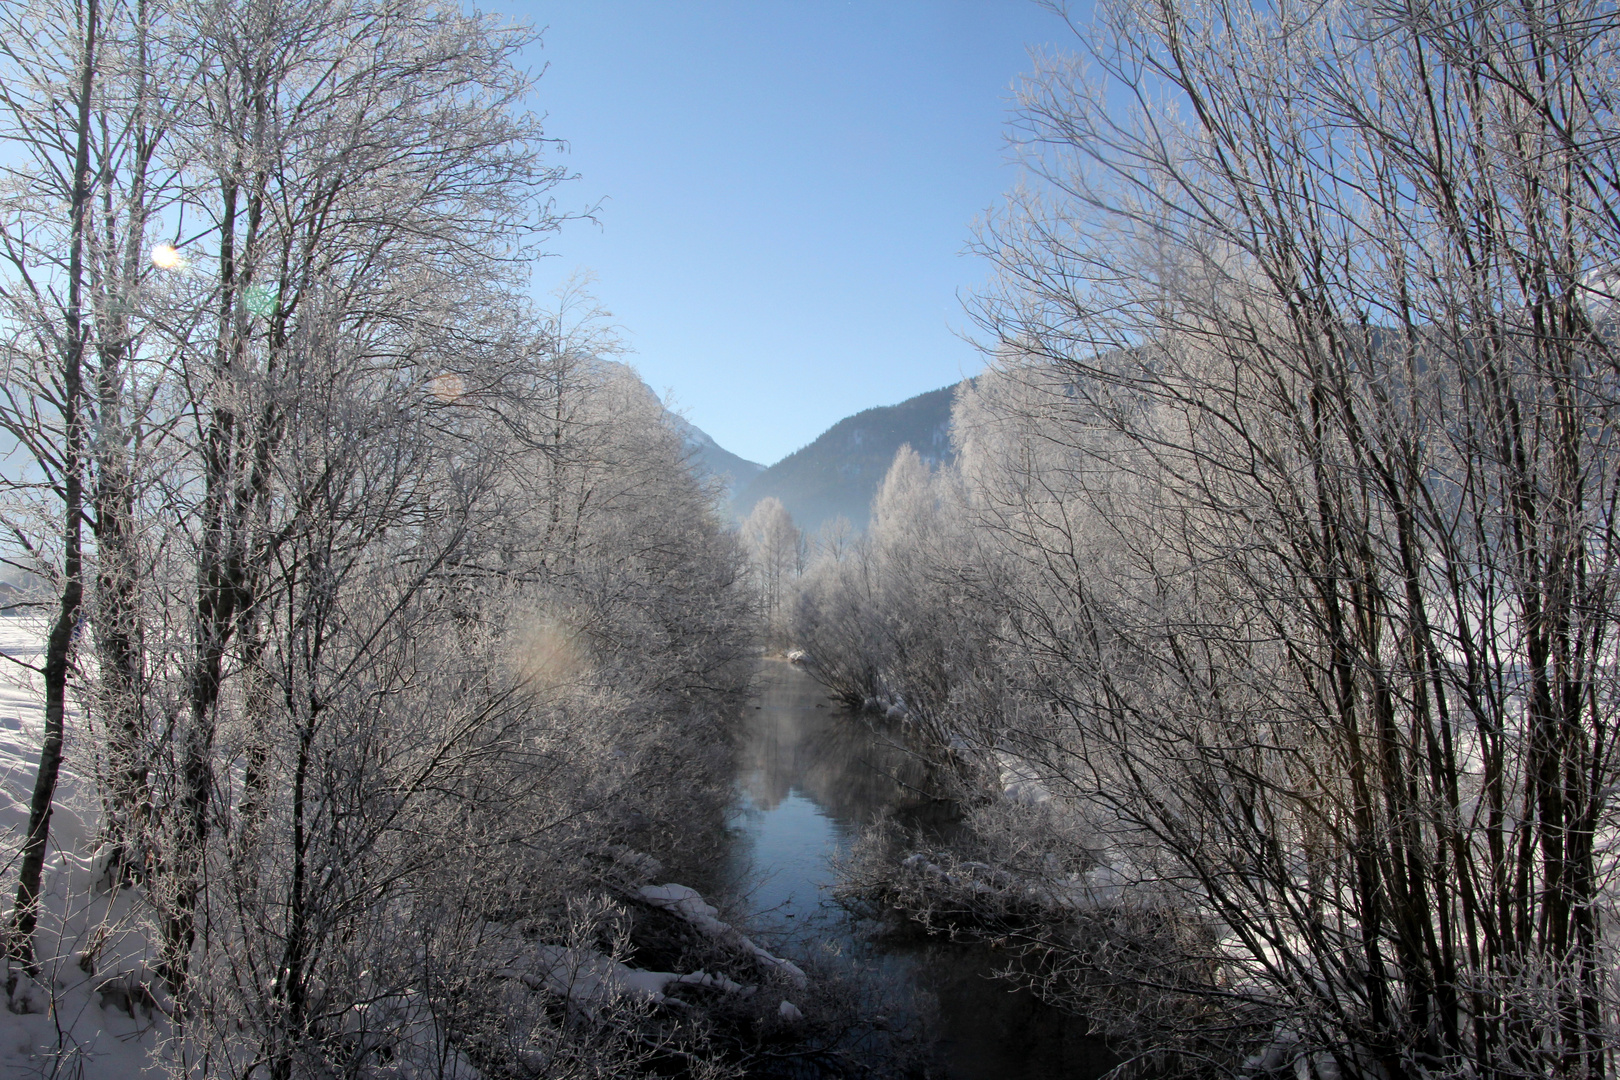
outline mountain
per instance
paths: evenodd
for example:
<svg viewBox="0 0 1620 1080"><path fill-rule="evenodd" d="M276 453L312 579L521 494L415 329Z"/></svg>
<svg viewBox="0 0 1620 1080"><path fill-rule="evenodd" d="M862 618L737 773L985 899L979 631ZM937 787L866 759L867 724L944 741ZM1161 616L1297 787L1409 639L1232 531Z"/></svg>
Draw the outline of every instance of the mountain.
<svg viewBox="0 0 1620 1080"><path fill-rule="evenodd" d="M637 384L648 400L661 410L665 421L682 439L690 461L700 481L715 477L724 481L727 498L733 498L742 486L762 472L765 466L742 458L718 445L709 435L669 408L631 365L612 360L597 360L599 366Z"/></svg>
<svg viewBox="0 0 1620 1080"><path fill-rule="evenodd" d="M812 442L768 468L724 449L713 438L676 413L665 410L667 420L682 438L699 475L722 479L737 519L744 519L761 499L772 495L780 499L807 535L838 514L848 518L858 530L867 527L872 500L900 445L908 444L931 464L953 459L949 431L956 384L915 396L898 404L868 409L839 421ZM655 401L658 397L629 366L608 360L607 365L624 368Z"/></svg>
<svg viewBox="0 0 1620 1080"><path fill-rule="evenodd" d="M928 462L948 461L954 456L948 435L955 385L915 396L899 404L868 409L841 420L808 445L753 476L733 499L733 511L744 519L760 500L771 495L781 500L800 528L809 533L840 513L862 530L868 522L871 502L900 445L909 444Z"/></svg>
<svg viewBox="0 0 1620 1080"><path fill-rule="evenodd" d="M701 474L720 478L726 483L727 493L734 497L741 488L764 471L765 466L742 458L718 445L710 436L677 414L669 413L670 421L683 439L693 462Z"/></svg>

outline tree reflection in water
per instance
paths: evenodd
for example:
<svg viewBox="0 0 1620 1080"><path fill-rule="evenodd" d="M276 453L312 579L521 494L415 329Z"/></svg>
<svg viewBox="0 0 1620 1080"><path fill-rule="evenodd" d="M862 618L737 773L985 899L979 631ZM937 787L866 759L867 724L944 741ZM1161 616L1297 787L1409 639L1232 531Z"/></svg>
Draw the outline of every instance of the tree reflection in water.
<svg viewBox="0 0 1620 1080"><path fill-rule="evenodd" d="M747 706L737 764L738 805L734 814L725 885L737 907L753 916L749 924L790 953L833 948L873 971L937 1002L940 1053L953 1080L1014 1076L1073 1080L1100 1075L1118 1061L1087 1035L1084 1022L1044 1006L1030 994L988 976L1006 959L985 948L937 941L900 941L891 935L868 939L829 894L835 876L830 862L877 813L888 813L903 825L939 835L955 827L953 805L929 797L927 768L899 745L900 733L885 734L841 710L808 675L784 661L766 660L757 681L757 695Z"/></svg>

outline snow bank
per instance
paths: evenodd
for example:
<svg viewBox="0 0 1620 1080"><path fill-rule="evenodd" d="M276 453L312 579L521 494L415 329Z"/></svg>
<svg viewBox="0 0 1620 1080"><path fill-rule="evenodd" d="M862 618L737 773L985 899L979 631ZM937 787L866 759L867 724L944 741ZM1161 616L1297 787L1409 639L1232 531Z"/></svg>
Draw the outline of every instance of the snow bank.
<svg viewBox="0 0 1620 1080"><path fill-rule="evenodd" d="M1308 1080L1312 1075L1322 1080L1339 1080L1340 1072L1336 1061L1331 1054L1323 1052L1310 1053L1305 1047L1303 1039L1298 1032L1280 1025L1274 1030L1271 1040L1243 1063L1241 1074L1251 1076L1281 1076L1290 1072L1300 1080ZM1374 1066L1375 1071L1382 1072L1381 1068Z"/></svg>
<svg viewBox="0 0 1620 1080"><path fill-rule="evenodd" d="M11 852L19 849L27 827L28 813L43 735L43 681L38 673L11 661L16 660L34 667L42 665L48 624L38 617L0 617L0 652L13 660L0 659L0 840ZM84 781L75 769L76 733L82 718L70 705L63 760L50 826L50 851L86 853L96 840L99 823L99 804L92 785Z"/></svg>
<svg viewBox="0 0 1620 1080"><path fill-rule="evenodd" d="M644 902L677 915L714 940L752 956L764 971L783 977L796 986L803 988L809 982L804 972L792 961L775 956L757 945L729 924L720 920L716 908L704 901L702 895L695 890L679 884L670 884L642 887L637 893Z"/></svg>
<svg viewBox="0 0 1620 1080"><path fill-rule="evenodd" d="M682 1003L668 998L666 992L671 985L701 986L729 993L747 993L752 991L723 975L712 975L702 971L682 974L632 968L594 951L555 945L538 945L521 961L494 973L500 977L518 979L532 989L545 990L565 999L593 1017L606 1007L624 1000L673 1005Z"/></svg>
<svg viewBox="0 0 1620 1080"><path fill-rule="evenodd" d="M1035 769L1030 763L1005 751L998 751L999 779L1005 799L1028 807L1051 803L1052 796Z"/></svg>
<svg viewBox="0 0 1620 1080"><path fill-rule="evenodd" d="M863 702L864 711L878 714L890 721L903 721L910 717L911 711L902 694L886 692L865 698Z"/></svg>

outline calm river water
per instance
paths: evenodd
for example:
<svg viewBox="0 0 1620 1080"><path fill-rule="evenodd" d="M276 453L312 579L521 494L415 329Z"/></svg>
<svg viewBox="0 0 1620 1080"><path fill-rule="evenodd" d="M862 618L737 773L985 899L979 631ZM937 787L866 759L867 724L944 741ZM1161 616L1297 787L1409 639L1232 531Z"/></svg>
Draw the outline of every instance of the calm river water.
<svg viewBox="0 0 1620 1080"><path fill-rule="evenodd" d="M745 717L746 730L738 764L739 805L734 816L727 877L755 925L788 952L803 955L831 946L860 966L896 982L901 997L930 997L937 1002L936 1039L949 1076L956 1080L1020 1077L1077 1080L1097 1076L1115 1062L1098 1042L1087 1037L1083 1023L1042 1005L1033 995L988 977L1001 958L987 949L940 942L919 943L867 938L829 893L835 876L830 862L881 809L893 813L900 822L938 830L950 828L950 809L924 793L926 778L916 761L837 707L811 678L785 661L766 660Z"/></svg>

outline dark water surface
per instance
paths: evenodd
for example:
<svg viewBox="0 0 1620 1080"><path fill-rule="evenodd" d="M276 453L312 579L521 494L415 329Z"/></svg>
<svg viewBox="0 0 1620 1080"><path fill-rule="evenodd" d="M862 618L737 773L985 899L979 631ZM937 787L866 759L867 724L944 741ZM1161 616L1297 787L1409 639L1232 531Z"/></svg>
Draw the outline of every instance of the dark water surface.
<svg viewBox="0 0 1620 1080"><path fill-rule="evenodd" d="M937 1044L952 1080L1013 1078L1082 1080L1100 1075L1115 1062L1097 1041L1088 1037L1083 1022L1044 1006L1033 996L989 975L1008 958L986 949L942 942L902 942L869 938L829 894L835 875L830 861L882 810L903 823L942 833L952 828L952 807L927 796L927 774L916 759L837 707L811 678L785 661L766 660L756 683L756 696L747 707L737 775L739 795L727 876L741 906L755 914L751 922L790 954L804 955L831 947L899 983L901 994L937 1001Z"/></svg>

